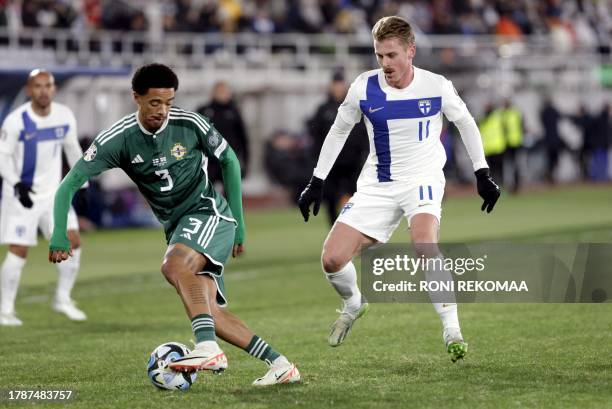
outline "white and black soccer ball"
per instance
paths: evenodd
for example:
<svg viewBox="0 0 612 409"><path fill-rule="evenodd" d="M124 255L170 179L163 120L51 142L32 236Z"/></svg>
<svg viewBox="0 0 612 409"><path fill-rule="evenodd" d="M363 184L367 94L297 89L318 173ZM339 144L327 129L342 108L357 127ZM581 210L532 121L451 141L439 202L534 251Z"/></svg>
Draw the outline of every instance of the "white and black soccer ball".
<svg viewBox="0 0 612 409"><path fill-rule="evenodd" d="M186 346L177 342L168 342L159 346L151 353L147 367L147 374L153 385L161 389L187 391L196 379L196 371L190 373L175 371L167 366L173 361L184 356L190 352Z"/></svg>

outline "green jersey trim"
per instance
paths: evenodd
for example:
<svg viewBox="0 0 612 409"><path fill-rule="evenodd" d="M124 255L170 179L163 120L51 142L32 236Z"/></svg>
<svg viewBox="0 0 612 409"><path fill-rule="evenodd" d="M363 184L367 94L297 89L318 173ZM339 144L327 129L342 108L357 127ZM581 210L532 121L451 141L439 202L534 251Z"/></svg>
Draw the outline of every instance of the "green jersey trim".
<svg viewBox="0 0 612 409"><path fill-rule="evenodd" d="M205 136L210 129L210 125L201 118L197 117L195 114L191 114L185 111L171 111L169 115L170 119L185 119L196 124Z"/></svg>
<svg viewBox="0 0 612 409"><path fill-rule="evenodd" d="M106 131L102 131L94 140L101 145L103 145L117 135L121 133L130 128L137 123L137 121L134 112L118 121Z"/></svg>

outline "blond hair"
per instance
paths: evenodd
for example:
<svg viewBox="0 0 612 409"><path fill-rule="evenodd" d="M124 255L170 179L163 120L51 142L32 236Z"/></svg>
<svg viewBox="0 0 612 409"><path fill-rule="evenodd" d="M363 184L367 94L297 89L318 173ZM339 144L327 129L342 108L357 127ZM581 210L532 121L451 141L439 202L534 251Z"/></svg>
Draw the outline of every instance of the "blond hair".
<svg viewBox="0 0 612 409"><path fill-rule="evenodd" d="M404 19L398 16L389 16L381 18L377 21L372 30L372 35L375 41L382 41L389 38L397 38L407 46L414 44L415 40L411 25Z"/></svg>

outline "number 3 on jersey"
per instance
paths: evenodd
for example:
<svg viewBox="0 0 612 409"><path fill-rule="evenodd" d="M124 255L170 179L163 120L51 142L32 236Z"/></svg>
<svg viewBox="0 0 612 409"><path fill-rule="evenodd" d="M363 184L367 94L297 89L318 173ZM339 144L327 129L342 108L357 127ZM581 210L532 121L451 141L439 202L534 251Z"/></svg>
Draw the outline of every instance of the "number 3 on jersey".
<svg viewBox="0 0 612 409"><path fill-rule="evenodd" d="M173 181L167 169L165 169L161 170L155 171L155 174L159 176L162 180L165 179L169 182L166 186L162 186L160 189L161 192L165 192L170 191L173 187Z"/></svg>

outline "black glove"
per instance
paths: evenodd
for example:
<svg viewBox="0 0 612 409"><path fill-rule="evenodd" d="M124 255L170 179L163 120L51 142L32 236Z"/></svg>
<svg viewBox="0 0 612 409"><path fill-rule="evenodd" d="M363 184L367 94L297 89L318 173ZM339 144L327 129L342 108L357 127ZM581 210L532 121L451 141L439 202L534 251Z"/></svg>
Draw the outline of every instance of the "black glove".
<svg viewBox="0 0 612 409"><path fill-rule="evenodd" d="M299 207L305 222L309 220L310 205L314 202L313 213L314 217L318 214L323 195L323 191L324 181L314 176L312 176L310 181L299 197L298 204Z"/></svg>
<svg viewBox="0 0 612 409"><path fill-rule="evenodd" d="M499 186L495 183L490 175L490 172L488 168L480 168L475 173L477 180L477 189L479 194L484 200L481 209L484 212L486 208L487 213L490 213L495 205L501 193Z"/></svg>
<svg viewBox="0 0 612 409"><path fill-rule="evenodd" d="M22 181L14 185L15 194L17 195L18 199L22 205L26 208L30 208L34 205L28 193L33 193L31 186L26 185Z"/></svg>

